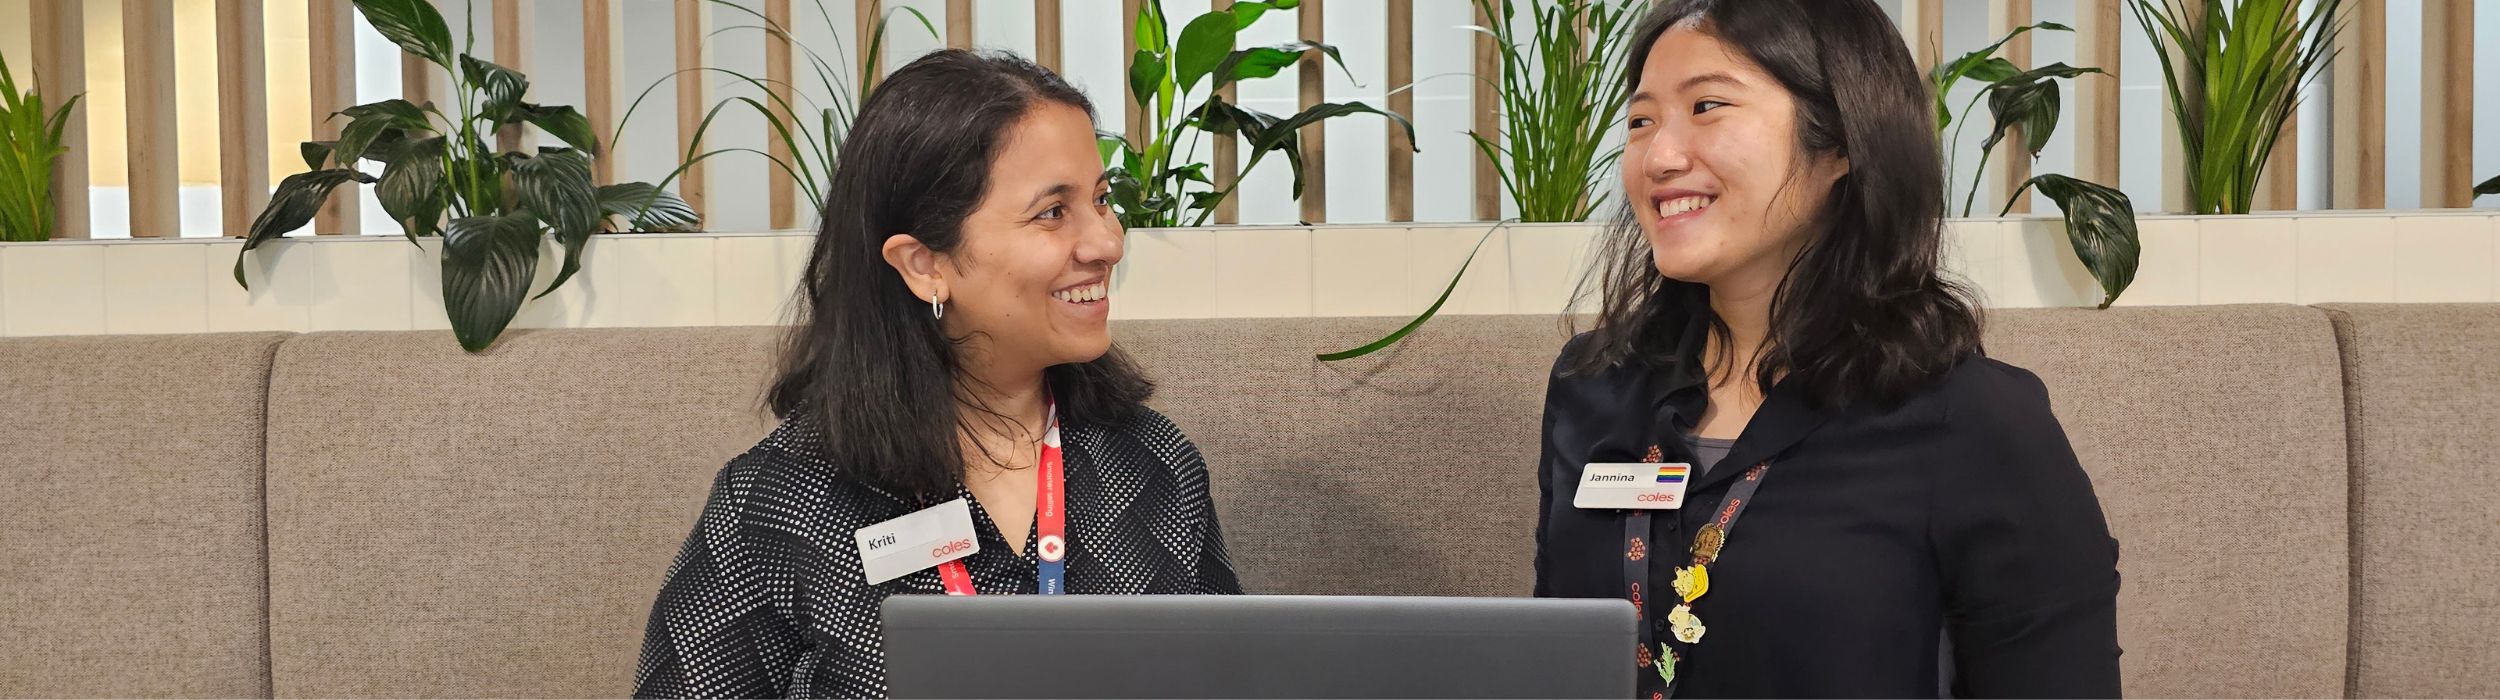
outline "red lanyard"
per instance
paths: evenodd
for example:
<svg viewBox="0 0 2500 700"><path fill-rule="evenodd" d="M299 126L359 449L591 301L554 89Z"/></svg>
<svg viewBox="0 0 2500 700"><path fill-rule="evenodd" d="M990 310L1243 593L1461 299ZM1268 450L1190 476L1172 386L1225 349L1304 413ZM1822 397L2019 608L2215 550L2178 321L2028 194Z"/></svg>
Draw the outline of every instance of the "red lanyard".
<svg viewBox="0 0 2500 700"><path fill-rule="evenodd" d="M1059 424L1054 401L1047 409L1046 427L1037 465L1038 492L1034 526L1037 532L1037 592L1046 596L1065 593L1065 502L1064 473ZM971 577L961 559L941 563L938 568L945 592L949 595L975 595L977 591Z"/></svg>

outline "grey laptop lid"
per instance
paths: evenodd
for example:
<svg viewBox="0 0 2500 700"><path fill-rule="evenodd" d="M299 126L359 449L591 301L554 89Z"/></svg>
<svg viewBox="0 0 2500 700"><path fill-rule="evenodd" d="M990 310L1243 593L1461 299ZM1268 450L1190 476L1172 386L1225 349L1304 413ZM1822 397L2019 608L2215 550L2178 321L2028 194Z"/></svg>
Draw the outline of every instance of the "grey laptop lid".
<svg viewBox="0 0 2500 700"><path fill-rule="evenodd" d="M884 641L889 689L894 698L977 697L1157 697L1180 698L1628 697L1633 693L1636 620L1627 601L1482 598L1263 596L892 596L884 602Z"/></svg>

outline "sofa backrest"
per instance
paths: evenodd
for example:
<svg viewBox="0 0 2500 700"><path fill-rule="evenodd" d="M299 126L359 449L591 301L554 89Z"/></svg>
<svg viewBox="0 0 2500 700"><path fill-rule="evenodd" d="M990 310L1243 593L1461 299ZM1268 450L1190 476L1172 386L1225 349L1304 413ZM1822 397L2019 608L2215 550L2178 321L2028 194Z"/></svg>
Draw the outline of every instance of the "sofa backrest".
<svg viewBox="0 0 2500 700"><path fill-rule="evenodd" d="M2354 562L2358 574L2353 609L2351 694L2358 697L2500 697L2500 592L2500 470L2500 305L2363 305L2330 307L2342 343L2351 434Z"/></svg>
<svg viewBox="0 0 2500 700"><path fill-rule="evenodd" d="M262 530L262 428L270 361L286 334L29 338L0 341L0 622L0 697L255 697L269 693Z"/></svg>

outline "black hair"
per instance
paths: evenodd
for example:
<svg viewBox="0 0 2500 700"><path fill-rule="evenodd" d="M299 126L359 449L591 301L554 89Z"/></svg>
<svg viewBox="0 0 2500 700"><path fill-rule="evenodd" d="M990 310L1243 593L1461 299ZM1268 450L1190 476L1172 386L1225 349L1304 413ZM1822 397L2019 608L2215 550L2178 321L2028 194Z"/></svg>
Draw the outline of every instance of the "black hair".
<svg viewBox="0 0 2500 700"><path fill-rule="evenodd" d="M1816 407L1895 404L1981 349L1981 315L1967 288L1939 273L1944 187L1932 99L1895 27L1871 0L1670 0L1654 7L1635 31L1623 89L1637 90L1647 52L1674 26L1691 26L1719 40L1775 79L1796 101L1800 159L1833 154L1851 164L1807 223L1806 242L1774 291L1767 335L1751 377L1767 395L1775 385L1795 390ZM1703 322L1724 348L1731 332L1711 309L1707 285L1667 278L1656 269L1652 248L1628 206L1644 199L1627 192L1626 203L1600 239L1600 262L1582 286L1602 295L1596 324L1578 357L1566 359L1566 370L1585 373L1628 362L1673 368L1701 361L1678 351L1684 332Z"/></svg>
<svg viewBox="0 0 2500 700"><path fill-rule="evenodd" d="M969 416L996 427L1013 423L980 402L964 367L963 338L949 338L932 314L929 300L918 298L882 255L884 241L905 232L936 253L952 252L965 242L962 224L983 200L992 166L1018 121L1046 102L1078 107L1093 119L1094 109L1083 93L1051 71L1011 54L947 49L926 54L881 81L863 106L841 148L821 214L822 223L798 291L801 319L789 331L767 402L776 414L811 433L829 461L846 476L911 497L943 497L959 484L967 457L958 438ZM1154 386L1117 346L1093 361L1049 367L1043 376L1064 424L1118 425L1136 413Z"/></svg>

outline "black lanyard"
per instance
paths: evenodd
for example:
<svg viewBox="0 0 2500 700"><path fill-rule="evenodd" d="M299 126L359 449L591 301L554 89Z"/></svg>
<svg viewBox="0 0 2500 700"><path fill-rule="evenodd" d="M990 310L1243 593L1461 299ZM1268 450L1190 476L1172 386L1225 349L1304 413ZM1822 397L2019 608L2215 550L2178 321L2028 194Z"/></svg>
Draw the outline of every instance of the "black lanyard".
<svg viewBox="0 0 2500 700"><path fill-rule="evenodd" d="M1652 514L1649 510L1630 510L1625 521L1625 589L1627 599L1634 604L1638 618L1639 672L1669 677L1655 669L1654 664L1667 664L1671 670L1689 646L1678 642L1659 643L1648 607L1651 556L1669 556L1668 552L1655 552L1650 545ZM1739 516L1754 499L1769 465L1766 461L1752 467L1732 486L1714 518L1696 533L1689 550L1692 566L1705 567L1716 561ZM1676 683L1669 679L1655 697L1672 696ZM1670 606L1685 602L1673 592L1668 590ZM1646 675L1640 684L1647 685Z"/></svg>

